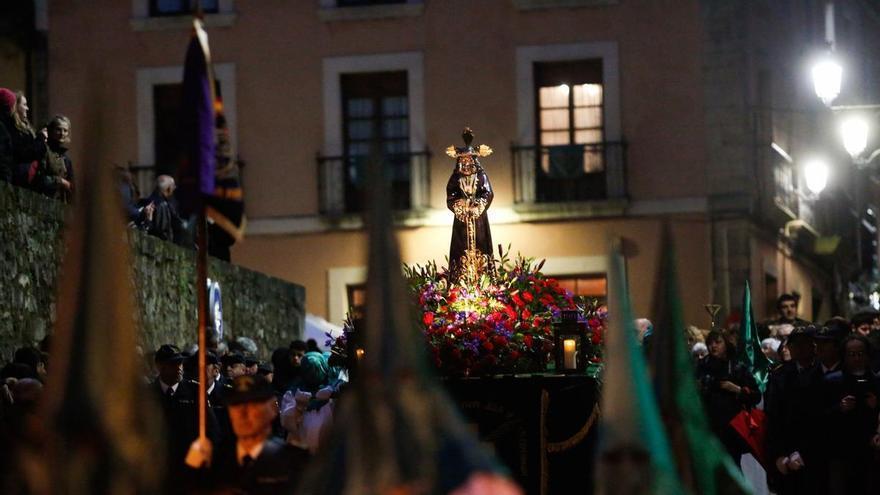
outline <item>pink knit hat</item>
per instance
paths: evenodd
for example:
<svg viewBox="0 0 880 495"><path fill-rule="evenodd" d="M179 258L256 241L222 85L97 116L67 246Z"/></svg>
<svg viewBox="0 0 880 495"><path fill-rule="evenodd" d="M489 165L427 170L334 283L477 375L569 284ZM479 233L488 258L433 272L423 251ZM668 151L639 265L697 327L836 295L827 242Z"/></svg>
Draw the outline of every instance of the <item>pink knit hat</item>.
<svg viewBox="0 0 880 495"><path fill-rule="evenodd" d="M0 108L7 113L11 113L12 109L14 109L16 101L16 96L14 92L6 88L0 88Z"/></svg>

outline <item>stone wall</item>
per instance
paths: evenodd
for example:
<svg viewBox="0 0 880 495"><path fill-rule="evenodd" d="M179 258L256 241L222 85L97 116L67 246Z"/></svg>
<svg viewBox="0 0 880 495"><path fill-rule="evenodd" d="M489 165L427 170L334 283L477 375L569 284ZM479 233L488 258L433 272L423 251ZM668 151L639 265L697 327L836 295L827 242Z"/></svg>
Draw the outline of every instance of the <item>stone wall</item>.
<svg viewBox="0 0 880 495"><path fill-rule="evenodd" d="M37 342L51 332L54 318L55 284L62 246L61 235L66 208L60 203L0 182L0 263L3 275L0 279L0 362L10 359L16 347ZM196 342L195 252L131 230L129 236L134 262L132 273L140 315L135 315L141 326L140 340L145 349L155 349L159 344L171 342L181 345ZM255 340L267 359L273 347L288 344L303 333L305 292L303 287L211 258L208 275L221 285L224 332L227 337L248 336Z"/></svg>

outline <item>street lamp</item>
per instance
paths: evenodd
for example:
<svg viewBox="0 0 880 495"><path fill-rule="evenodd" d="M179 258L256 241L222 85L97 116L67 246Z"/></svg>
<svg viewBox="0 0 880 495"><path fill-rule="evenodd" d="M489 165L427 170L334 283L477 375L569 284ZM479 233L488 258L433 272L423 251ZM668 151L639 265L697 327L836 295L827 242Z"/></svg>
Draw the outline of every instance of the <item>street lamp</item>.
<svg viewBox="0 0 880 495"><path fill-rule="evenodd" d="M838 63L828 54L818 61L812 68L812 75L815 93L826 105L830 106L833 101L840 93L842 77L842 66Z"/></svg>
<svg viewBox="0 0 880 495"><path fill-rule="evenodd" d="M869 124L863 117L854 115L846 118L841 122L840 131L844 147L853 159L857 159L866 149L869 130Z"/></svg>
<svg viewBox="0 0 880 495"><path fill-rule="evenodd" d="M829 168L827 164L824 160L817 158L813 158L806 161L803 167L804 178L807 189L814 195L819 195L826 187L829 174Z"/></svg>

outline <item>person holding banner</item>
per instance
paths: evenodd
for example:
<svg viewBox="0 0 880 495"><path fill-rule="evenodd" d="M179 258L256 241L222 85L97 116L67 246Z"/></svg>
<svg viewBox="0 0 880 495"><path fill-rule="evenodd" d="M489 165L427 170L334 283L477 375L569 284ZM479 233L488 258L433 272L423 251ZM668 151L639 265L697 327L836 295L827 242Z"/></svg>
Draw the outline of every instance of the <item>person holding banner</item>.
<svg viewBox="0 0 880 495"><path fill-rule="evenodd" d="M194 485L211 492L218 490L232 490L236 493L277 495L293 493L301 473L310 457L306 450L293 446L271 436L273 423L279 412L272 385L261 375L245 375L236 378L226 396L227 408L235 437L233 441L220 443L215 450L212 441L200 438L193 442L186 457L186 464L191 468L190 477L195 481Z"/></svg>

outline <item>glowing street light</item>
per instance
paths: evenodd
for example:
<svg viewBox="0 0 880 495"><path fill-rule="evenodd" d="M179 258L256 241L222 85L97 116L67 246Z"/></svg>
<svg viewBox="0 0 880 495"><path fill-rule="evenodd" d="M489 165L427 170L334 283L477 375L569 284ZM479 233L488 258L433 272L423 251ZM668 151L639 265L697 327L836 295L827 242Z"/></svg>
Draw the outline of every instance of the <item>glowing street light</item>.
<svg viewBox="0 0 880 495"><path fill-rule="evenodd" d="M812 69L812 76L814 85L814 89L817 95L826 105L830 106L833 100L840 94L842 77L842 67L829 55L816 63Z"/></svg>
<svg viewBox="0 0 880 495"><path fill-rule="evenodd" d="M815 195L820 194L826 186L829 174L829 167L822 159L814 158L805 162L803 169L806 186L809 191Z"/></svg>
<svg viewBox="0 0 880 495"><path fill-rule="evenodd" d="M851 157L856 158L862 154L866 150L869 131L869 125L867 120L859 116L850 116L841 122L840 131L844 147L851 156Z"/></svg>

